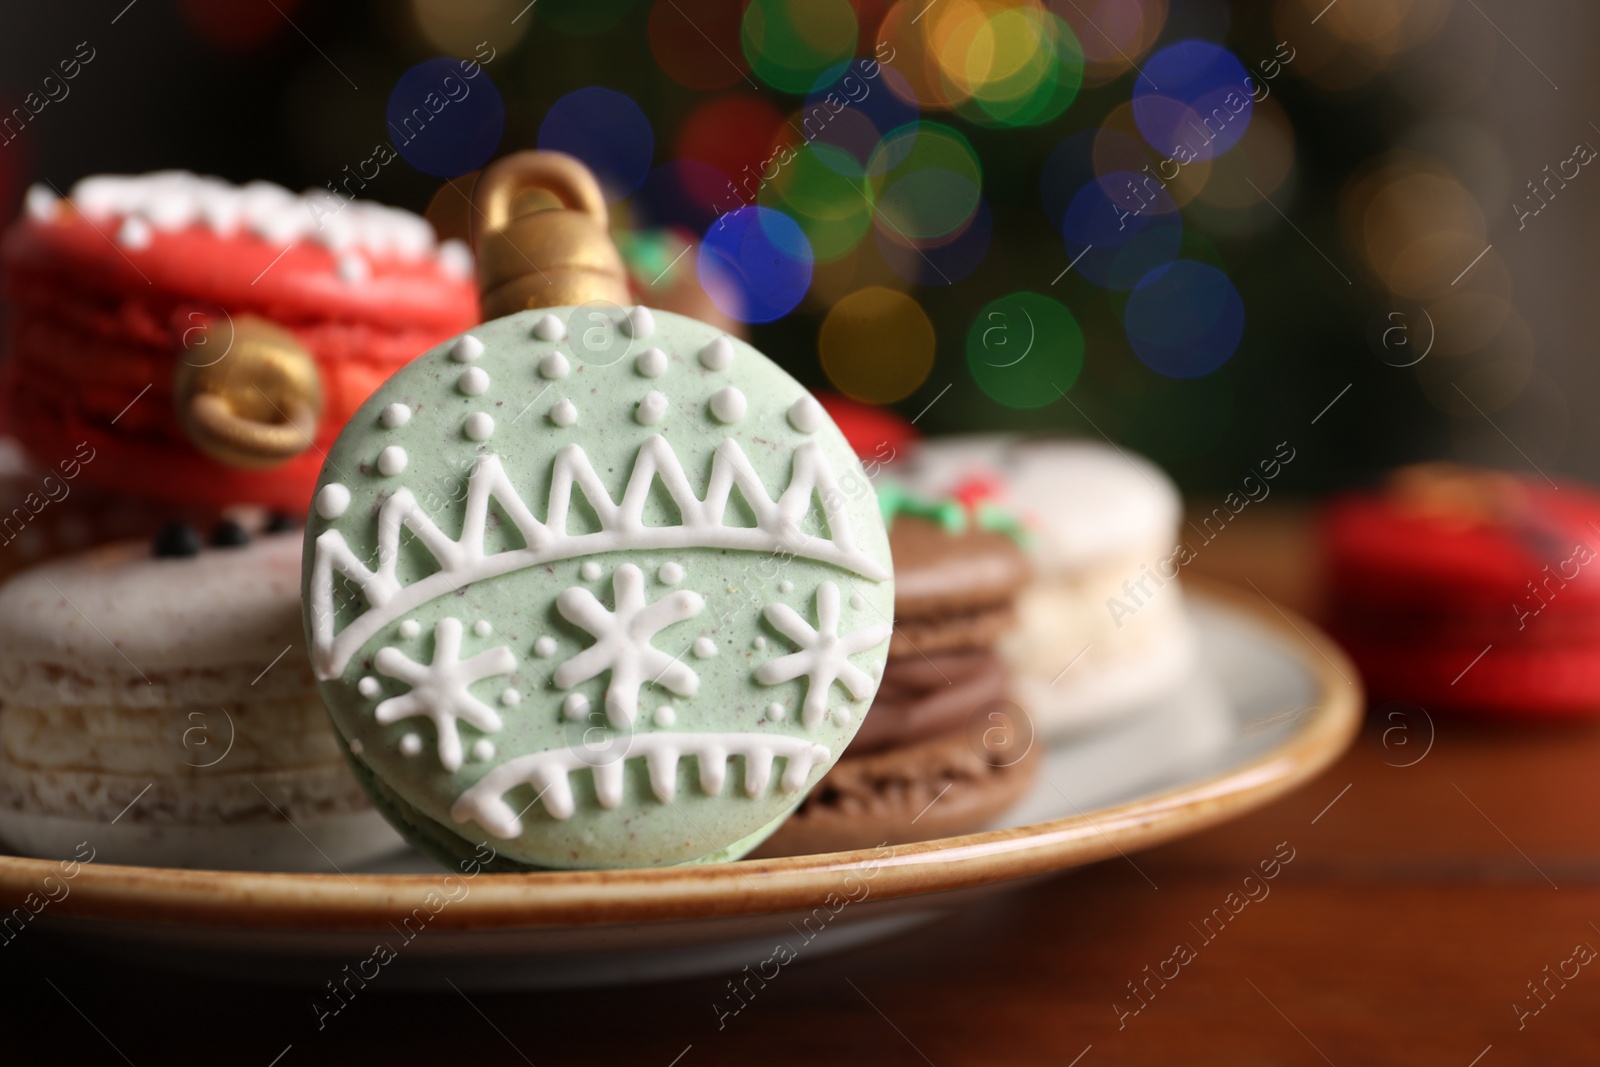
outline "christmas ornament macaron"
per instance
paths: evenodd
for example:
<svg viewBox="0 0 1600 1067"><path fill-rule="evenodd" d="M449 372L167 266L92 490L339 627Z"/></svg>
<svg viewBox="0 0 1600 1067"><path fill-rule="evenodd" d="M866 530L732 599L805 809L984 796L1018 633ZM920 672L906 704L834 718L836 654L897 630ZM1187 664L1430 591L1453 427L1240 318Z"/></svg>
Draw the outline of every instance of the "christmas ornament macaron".
<svg viewBox="0 0 1600 1067"><path fill-rule="evenodd" d="M304 556L305 624L315 670L337 734L375 802L416 846L445 861L488 843L513 866L540 868L648 866L736 858L755 846L789 814L850 743L878 688L893 632L894 589L887 536L873 489L850 446L811 394L751 346L706 324L668 312L595 303L510 313L421 354L367 400L330 449L313 502Z"/></svg>

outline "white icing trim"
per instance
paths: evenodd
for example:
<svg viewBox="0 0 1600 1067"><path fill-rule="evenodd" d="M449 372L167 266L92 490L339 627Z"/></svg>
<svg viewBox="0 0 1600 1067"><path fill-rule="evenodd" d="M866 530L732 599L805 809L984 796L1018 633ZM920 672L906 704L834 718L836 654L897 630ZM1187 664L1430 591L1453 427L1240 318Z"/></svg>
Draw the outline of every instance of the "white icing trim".
<svg viewBox="0 0 1600 1067"><path fill-rule="evenodd" d="M614 501L580 445L565 445L555 457L545 522L537 520L517 492L495 453L480 455L468 480L466 506L459 540L446 537L406 487L385 498L378 512L377 569L369 569L337 529L326 529L316 538L310 594L313 663L320 679L339 676L357 650L384 627L426 603L468 584L552 562L616 551L669 550L698 547L769 553L780 551L836 566L874 581L888 580L890 571L857 546L838 481L822 447L809 439L794 449L790 482L775 502L737 441L726 437L714 453L704 498L696 495L680 462L666 438L654 434L642 444L620 501ZM439 563L441 570L405 586L396 577L402 528L408 528ZM497 502L523 538L525 547L486 554L484 543L490 501ZM335 634L335 574L342 574L360 587L370 607ZM680 525L645 526L642 516L657 477L680 511ZM574 489L581 492L601 522L601 531L579 534L566 532ZM722 519L735 486L757 519L754 527L725 526ZM819 495L829 537L811 536L799 530L814 495Z"/></svg>
<svg viewBox="0 0 1600 1067"><path fill-rule="evenodd" d="M744 792L751 799L764 794L772 780L773 761L780 756L787 762L778 784L784 794L798 793L815 767L830 759L828 748L804 738L764 733L651 733L630 735L626 749L599 762L594 750L579 745L512 758L494 769L461 794L452 807L451 818L458 823L474 821L498 839L516 838L524 828L518 813L504 800L504 794L525 783L534 786L547 813L561 821L575 814L576 805L568 775L588 768L601 806L613 811L623 800L625 761L645 758L652 792L665 804L676 796L679 760L689 755L697 759L700 789L708 795L719 795L726 781L729 759L743 756Z"/></svg>
<svg viewBox="0 0 1600 1067"><path fill-rule="evenodd" d="M97 175L76 182L69 197L83 215L102 224L118 219L166 233L200 226L226 237L242 230L276 244L311 242L337 252L357 249L370 255L417 259L434 256L445 271L459 277L470 272L470 255L462 271L463 248L438 244L431 224L417 214L373 202L349 199L326 189L314 189L298 195L272 183L257 180L242 186L181 171L166 171L134 176Z"/></svg>

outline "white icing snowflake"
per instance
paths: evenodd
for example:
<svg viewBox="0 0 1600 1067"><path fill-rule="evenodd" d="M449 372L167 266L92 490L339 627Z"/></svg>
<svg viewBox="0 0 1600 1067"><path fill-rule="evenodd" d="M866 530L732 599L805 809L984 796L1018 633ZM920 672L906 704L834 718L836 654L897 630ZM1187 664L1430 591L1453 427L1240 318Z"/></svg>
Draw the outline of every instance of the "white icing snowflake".
<svg viewBox="0 0 1600 1067"><path fill-rule="evenodd" d="M560 615L596 638L596 643L557 666L553 679L560 688L569 688L609 670L611 675L605 698L606 712L612 726L622 728L631 726L637 714L639 689L646 681L658 684L683 697L693 696L698 688L699 677L691 667L649 644L654 636L668 625L694 617L702 611L706 601L698 594L685 590L676 591L651 604L645 600L643 574L637 566L625 563L613 573L614 612L607 611L594 595L582 587L568 587L555 598Z"/></svg>
<svg viewBox="0 0 1600 1067"><path fill-rule="evenodd" d="M840 617L840 592L834 582L824 581L816 592L817 628L810 627L793 609L783 604L769 604L764 609L764 616L770 624L799 647L800 651L765 662L756 669L755 678L761 684L771 686L805 676L807 680L807 691L802 707L803 724L813 730L823 720L830 688L836 680L858 701L872 694L874 683L872 677L849 661L850 656L876 647L889 640L893 629L888 622L875 623L841 636L838 632Z"/></svg>
<svg viewBox="0 0 1600 1067"><path fill-rule="evenodd" d="M460 619L445 617L435 627L433 659L427 666L413 661L396 647L380 648L373 662L379 672L409 684L410 692L383 701L374 712L379 723L388 724L413 716L426 716L435 723L440 764L448 771L456 771L462 764L462 746L456 723L459 718L486 732L497 731L503 724L496 711L469 693L469 686L482 679L512 673L517 661L511 648L502 646L482 652L464 662L459 658L463 629Z"/></svg>

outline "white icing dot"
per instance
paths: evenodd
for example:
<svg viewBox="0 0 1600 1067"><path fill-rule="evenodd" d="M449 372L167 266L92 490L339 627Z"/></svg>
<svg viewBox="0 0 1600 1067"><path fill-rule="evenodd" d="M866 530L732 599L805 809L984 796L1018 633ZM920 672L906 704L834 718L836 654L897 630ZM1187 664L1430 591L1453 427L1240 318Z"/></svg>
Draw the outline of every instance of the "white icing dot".
<svg viewBox="0 0 1600 1067"><path fill-rule="evenodd" d="M558 380L567 376L570 372L570 364L565 355L560 352L550 352L540 359L538 366L538 372L543 378L551 380Z"/></svg>
<svg viewBox="0 0 1600 1067"><path fill-rule="evenodd" d="M496 750L494 744L486 738L479 738L472 746L472 754L475 759L481 761L486 761L493 758Z"/></svg>
<svg viewBox="0 0 1600 1067"><path fill-rule="evenodd" d="M821 428L825 421L825 413L819 402L808 393L796 400L788 409L787 416L790 425L799 432L809 434Z"/></svg>
<svg viewBox="0 0 1600 1067"><path fill-rule="evenodd" d="M831 716L834 722L841 726L848 726L852 718L851 713L848 708L841 707L831 710Z"/></svg>
<svg viewBox="0 0 1600 1067"><path fill-rule="evenodd" d="M363 283L371 277L371 267L365 258L354 252L340 253L336 258L335 265L336 273L340 280L348 284L354 285Z"/></svg>
<svg viewBox="0 0 1600 1067"><path fill-rule="evenodd" d="M668 399L662 392L652 390L638 404L635 413L635 420L643 425L654 425L660 422L666 413L669 405Z"/></svg>
<svg viewBox="0 0 1600 1067"><path fill-rule="evenodd" d="M40 184L34 184L27 189L25 197L26 210L29 217L39 222L48 222L54 219L60 199L51 188Z"/></svg>
<svg viewBox="0 0 1600 1067"><path fill-rule="evenodd" d="M574 692L567 695L562 704L563 713L569 721L582 721L589 710L589 699L581 693Z"/></svg>
<svg viewBox="0 0 1600 1067"><path fill-rule="evenodd" d="M364 750L364 746L360 739L354 739L349 742L348 747L352 755L359 756L363 754Z"/></svg>
<svg viewBox="0 0 1600 1067"><path fill-rule="evenodd" d="M781 721L785 719L787 715L787 711L784 705L777 703L772 703L767 707L766 712L767 718L772 721Z"/></svg>
<svg viewBox="0 0 1600 1067"><path fill-rule="evenodd" d="M766 637L763 635L757 635L753 640L753 644L756 649L765 649L768 643Z"/></svg>
<svg viewBox="0 0 1600 1067"><path fill-rule="evenodd" d="M565 325L554 314L545 314L533 326L532 331L535 337L541 340L554 342L563 340L566 336Z"/></svg>
<svg viewBox="0 0 1600 1067"><path fill-rule="evenodd" d="M866 603L865 598L858 592L851 594L849 603L852 608L859 609L865 607Z"/></svg>
<svg viewBox="0 0 1600 1067"><path fill-rule="evenodd" d="M401 754L407 757L414 757L422 751L422 740L416 733L409 733L400 738L399 749Z"/></svg>
<svg viewBox="0 0 1600 1067"><path fill-rule="evenodd" d="M730 386L717 391L709 400L709 407L713 416L722 423L735 423L745 415L747 408L747 400L742 391L736 387Z"/></svg>
<svg viewBox="0 0 1600 1067"><path fill-rule="evenodd" d="M708 659L717 655L718 651L716 643L708 637L702 636L695 640L692 647L693 653L697 658Z"/></svg>
<svg viewBox="0 0 1600 1067"><path fill-rule="evenodd" d="M586 561L581 565L580 570L581 577L585 580L590 581L594 581L600 578L603 572L600 564L595 561Z"/></svg>
<svg viewBox="0 0 1600 1067"><path fill-rule="evenodd" d="M635 359L635 367L638 373L645 377L654 379L664 374L668 365L668 359L663 350L657 347L649 347Z"/></svg>
<svg viewBox="0 0 1600 1067"><path fill-rule="evenodd" d="M638 306L629 311L620 324L621 329L631 338L640 339L647 338L653 333L655 326L655 320L649 309L643 306Z"/></svg>
<svg viewBox="0 0 1600 1067"><path fill-rule="evenodd" d="M118 244L132 250L141 250L150 246L153 235L153 230L148 222L136 216L128 216L117 232L116 239Z"/></svg>
<svg viewBox="0 0 1600 1067"><path fill-rule="evenodd" d="M786 594L793 592L794 588L794 584L792 581L785 579L780 582L778 587L780 592Z"/></svg>
<svg viewBox="0 0 1600 1067"><path fill-rule="evenodd" d="M480 637L488 637L494 629L487 619L479 619L474 625L474 633Z"/></svg>
<svg viewBox="0 0 1600 1067"><path fill-rule="evenodd" d="M546 635L538 638L534 644L534 650L536 655L541 658L549 658L554 655L557 648L557 643L553 637Z"/></svg>
<svg viewBox="0 0 1600 1067"><path fill-rule="evenodd" d="M458 378L458 388L464 394L471 396L481 395L488 390L490 383L489 375L480 367L468 367Z"/></svg>
<svg viewBox="0 0 1600 1067"><path fill-rule="evenodd" d="M466 419L464 425L464 431L467 437L474 441L486 441L492 436L495 425L492 416L485 412L475 412Z"/></svg>
<svg viewBox="0 0 1600 1067"><path fill-rule="evenodd" d="M653 718L655 723L659 727L666 728L674 725L676 721L676 711L671 705L664 705L655 711Z"/></svg>
<svg viewBox="0 0 1600 1067"><path fill-rule="evenodd" d="M732 344L726 336L719 336L700 349L698 357L702 365L708 369L716 371L725 370L731 365L734 354Z"/></svg>
<svg viewBox="0 0 1600 1067"><path fill-rule="evenodd" d="M420 625L415 619L408 619L401 622L399 626L399 633L404 638L412 638L416 636L420 633Z"/></svg>
<svg viewBox="0 0 1600 1067"><path fill-rule="evenodd" d="M318 513L324 519L336 519L344 513L350 504L351 494L347 487L340 483L335 482L324 485L315 498L315 506Z"/></svg>
<svg viewBox="0 0 1600 1067"><path fill-rule="evenodd" d="M435 257L442 271L449 276L464 280L472 275L474 262L470 249L463 241L454 238L443 241L440 245Z"/></svg>
<svg viewBox="0 0 1600 1067"><path fill-rule="evenodd" d="M658 580L667 585L676 585L684 579L685 571L682 565L674 561L670 561L661 565L657 573Z"/></svg>
<svg viewBox="0 0 1600 1067"><path fill-rule="evenodd" d="M562 398L551 410L549 417L554 424L561 427L568 427L574 425L578 419L578 412L576 407L570 399Z"/></svg>
<svg viewBox="0 0 1600 1067"><path fill-rule="evenodd" d="M508 707L518 706L522 699L520 691L514 688L507 688L499 695L499 700L502 705Z"/></svg>
<svg viewBox="0 0 1600 1067"><path fill-rule="evenodd" d="M376 677L369 675L361 678L358 683L358 691L362 696L370 699L376 697L381 691L381 684Z"/></svg>
<svg viewBox="0 0 1600 1067"><path fill-rule="evenodd" d="M397 475L405 470L408 462L408 456L404 448L400 446L392 445L382 449L377 458L377 467L380 473L387 476Z"/></svg>
<svg viewBox="0 0 1600 1067"><path fill-rule="evenodd" d="M412 415L411 407L401 403L389 403L380 411L380 423L384 428L393 429L400 428L408 423Z"/></svg>
<svg viewBox="0 0 1600 1067"><path fill-rule="evenodd" d="M470 334L466 334L457 339L450 351L450 356L455 362L470 363L481 357L485 350L484 343Z"/></svg>

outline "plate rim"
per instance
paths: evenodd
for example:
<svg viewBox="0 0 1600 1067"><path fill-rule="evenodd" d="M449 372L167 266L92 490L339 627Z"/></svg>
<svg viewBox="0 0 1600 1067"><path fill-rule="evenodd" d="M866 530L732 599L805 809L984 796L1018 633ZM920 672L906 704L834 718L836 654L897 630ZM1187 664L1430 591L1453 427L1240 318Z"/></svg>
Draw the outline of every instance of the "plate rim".
<svg viewBox="0 0 1600 1067"><path fill-rule="evenodd" d="M428 926L465 931L598 927L800 912L870 899L882 901L964 889L1060 871L1187 836L1257 808L1315 777L1343 753L1359 730L1365 697L1354 665L1320 628L1266 598L1221 583L1184 577L1185 594L1232 609L1277 636L1316 685L1311 708L1285 740L1230 770L1121 804L1031 824L873 849L678 867L508 873L356 874L222 871L84 863L72 879L69 894L38 909L52 918L143 925L350 932L388 930L428 897L450 889L449 904L432 913ZM0 854L0 911L22 906L65 861ZM453 877L468 888L458 898L445 880Z"/></svg>

